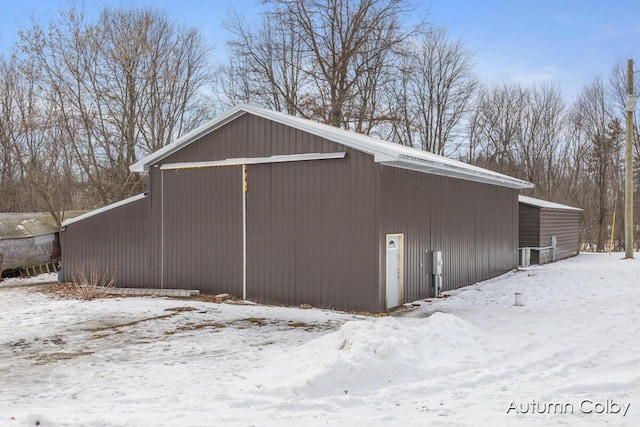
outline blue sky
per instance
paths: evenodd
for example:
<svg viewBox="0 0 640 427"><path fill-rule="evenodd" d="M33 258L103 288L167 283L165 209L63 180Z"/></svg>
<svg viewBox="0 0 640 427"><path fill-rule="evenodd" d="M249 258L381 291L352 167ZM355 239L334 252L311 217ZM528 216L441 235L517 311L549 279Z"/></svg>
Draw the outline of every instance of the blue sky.
<svg viewBox="0 0 640 427"><path fill-rule="evenodd" d="M460 38L474 54L479 78L486 83L516 82L527 84L546 81L557 82L568 100L573 99L585 85L598 76L607 78L615 62L633 58L638 63L636 68L640 70L640 0L619 0L615 2L588 0L434 0L419 3L422 10L429 12L429 20L436 25L446 28L452 37ZM118 6L127 5L154 6L165 11L177 22L199 27L214 47L214 59L223 59L225 55L224 40L228 37L221 25L230 4L249 18L257 16L262 8L259 0L235 0L231 2L210 0L86 0L85 6L89 16L94 15L106 5ZM45 20L59 8L69 4L69 0L0 0L0 49L6 53L9 46L18 39L18 30L29 26L32 13L37 19Z"/></svg>

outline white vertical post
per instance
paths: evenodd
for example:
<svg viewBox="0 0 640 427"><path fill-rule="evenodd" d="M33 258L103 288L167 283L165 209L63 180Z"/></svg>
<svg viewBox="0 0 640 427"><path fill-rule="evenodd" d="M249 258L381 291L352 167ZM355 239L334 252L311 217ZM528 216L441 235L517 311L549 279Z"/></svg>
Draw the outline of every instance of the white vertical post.
<svg viewBox="0 0 640 427"><path fill-rule="evenodd" d="M523 300L522 293L516 292L515 295L515 306L522 306L524 305Z"/></svg>
<svg viewBox="0 0 640 427"><path fill-rule="evenodd" d="M247 166L246 164L242 166L242 229L242 253L243 251L242 260L242 299L247 300L247 198L248 183L247 178Z"/></svg>
<svg viewBox="0 0 640 427"><path fill-rule="evenodd" d="M161 268L160 289L164 289L163 284L164 286L164 171L160 169L161 179L161 256L160 260L161 264Z"/></svg>

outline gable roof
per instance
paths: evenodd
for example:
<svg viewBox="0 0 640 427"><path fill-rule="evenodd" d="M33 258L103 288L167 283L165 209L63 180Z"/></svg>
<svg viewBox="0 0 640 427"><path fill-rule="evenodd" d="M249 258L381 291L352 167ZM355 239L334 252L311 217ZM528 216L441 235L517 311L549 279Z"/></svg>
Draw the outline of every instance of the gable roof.
<svg viewBox="0 0 640 427"><path fill-rule="evenodd" d="M582 211L582 209L556 203L544 200L521 195L519 195L519 203L543 209L567 210L570 211Z"/></svg>
<svg viewBox="0 0 640 427"><path fill-rule="evenodd" d="M147 172L152 165L219 128L245 114L250 114L298 129L373 156L375 161L384 165L439 175L519 189L532 188L533 184L522 180L428 152L367 136L313 121L285 114L248 105L239 105L190 132L186 134L174 142L144 157L130 167L131 172Z"/></svg>

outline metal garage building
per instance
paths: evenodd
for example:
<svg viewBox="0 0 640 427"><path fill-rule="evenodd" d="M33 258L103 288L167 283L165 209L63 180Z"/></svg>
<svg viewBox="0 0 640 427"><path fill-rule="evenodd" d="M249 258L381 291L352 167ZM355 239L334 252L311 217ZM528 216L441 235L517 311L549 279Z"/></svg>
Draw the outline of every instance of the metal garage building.
<svg viewBox="0 0 640 427"><path fill-rule="evenodd" d="M212 294L225 292L259 302L292 305L305 303L326 308L378 311L409 301L433 295L433 255L441 253L444 290L450 290L501 274L517 266L518 220L518 190L533 186L524 181L428 153L306 120L249 106L239 106L131 166L131 171L149 174L149 193L117 203L63 224L63 275L70 281L72 270L94 262L105 272L117 270L118 286L193 289Z"/></svg>
<svg viewBox="0 0 640 427"><path fill-rule="evenodd" d="M582 209L525 196L519 196L519 248L530 248L530 264L543 264L578 255L580 246L580 217Z"/></svg>

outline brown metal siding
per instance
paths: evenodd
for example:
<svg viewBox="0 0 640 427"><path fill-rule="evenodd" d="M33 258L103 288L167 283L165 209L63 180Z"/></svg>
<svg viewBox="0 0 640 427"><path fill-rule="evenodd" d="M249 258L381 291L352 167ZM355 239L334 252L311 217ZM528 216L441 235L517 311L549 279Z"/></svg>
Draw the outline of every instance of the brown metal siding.
<svg viewBox="0 0 640 427"><path fill-rule="evenodd" d="M577 211L569 211L546 209L540 209L540 240L541 246L546 246L550 244L551 236L556 236L557 241L556 260L562 259L577 255L579 251L579 227L580 213ZM545 262L550 262L550 256L543 251L540 255L540 261Z"/></svg>
<svg viewBox="0 0 640 427"><path fill-rule="evenodd" d="M519 247L541 247L540 234L540 210L539 208L523 204L519 204L519 223L518 227L519 231ZM535 250L531 252L531 264L539 264L539 252Z"/></svg>
<svg viewBox="0 0 640 427"><path fill-rule="evenodd" d="M444 290L451 290L495 276L516 267L517 263L517 190L388 167L381 167L380 245L383 249L385 235L391 233L405 233L405 277L404 302L426 297L432 295L432 268L431 264L432 250L443 250L444 266ZM383 265L385 253L381 248L379 262ZM384 276L381 268L380 285L384 290Z"/></svg>
<svg viewBox="0 0 640 427"><path fill-rule="evenodd" d="M244 115L166 158L161 163L221 160L229 158L262 157L275 155L346 151L346 159L324 160L248 166L249 191L247 201L248 262L247 297L256 301L291 305L305 303L321 307L377 311L381 309L378 293L376 215L375 167L372 156L351 149L303 131L251 115ZM160 234L160 169L156 167L151 170L153 216L151 221L155 236ZM184 200L182 211L189 216L188 202ZM237 289L224 291L241 296ZM154 239L154 249L159 247L159 238ZM165 242L165 251L170 249L170 242ZM160 269L157 264L153 269L157 273Z"/></svg>
<svg viewBox="0 0 640 427"><path fill-rule="evenodd" d="M580 212L566 210L541 208L520 203L519 208L519 247L542 247L549 246L551 242L551 236L556 236L557 240L556 260L567 258L579 254L579 234ZM551 250L532 250L531 255L531 264L538 264L551 262Z"/></svg>
<svg viewBox="0 0 640 427"><path fill-rule="evenodd" d="M164 159L161 164L184 162L221 160L232 158L263 157L275 155L346 151L342 146L330 141L288 126L251 115L245 114Z"/></svg>
<svg viewBox="0 0 640 427"><path fill-rule="evenodd" d="M211 168L162 171L161 214L161 239L163 263L160 267L163 274L161 282L164 288L190 289L198 289L204 293L213 294L226 292L242 297L242 168L236 167Z"/></svg>
<svg viewBox="0 0 640 427"><path fill-rule="evenodd" d="M350 152L346 159L273 164L250 165L248 169L249 190L247 203L248 219L248 264L247 295L249 299L278 304L297 304L306 303L322 307L376 311L380 309L377 293L377 252L375 218L375 192L373 170L370 157L359 152Z"/></svg>
<svg viewBox="0 0 640 427"><path fill-rule="evenodd" d="M196 288L206 293L228 292L241 296L241 168L235 167L160 171L160 164L303 153L347 151L347 158L276 164L248 165L249 191L247 198L248 264L247 291L250 299L281 304L309 303L321 307L375 311L383 310L385 301L385 233L403 233L405 241L405 302L431 295L431 250L443 250L445 264L444 277L445 291L494 276L515 267L517 239L517 190L387 167L374 163L371 156L296 129L247 114L225 125L168 157L150 169L150 194L140 212L131 207L115 208L116 215L72 224L76 241L66 245L81 248L70 259L83 259L83 248L95 243L95 249L85 252L103 258L105 266L109 267L134 257L124 271L130 270L127 286ZM144 238L132 238L140 230L147 230Z"/></svg>
<svg viewBox="0 0 640 427"><path fill-rule="evenodd" d="M87 269L93 265L97 267L99 271L105 274L117 273L117 285L129 287L147 287L152 286L150 273L149 244L149 201L147 197L90 217L84 220L70 224L61 232L62 260L63 279L71 282L73 272L79 269L83 266Z"/></svg>

